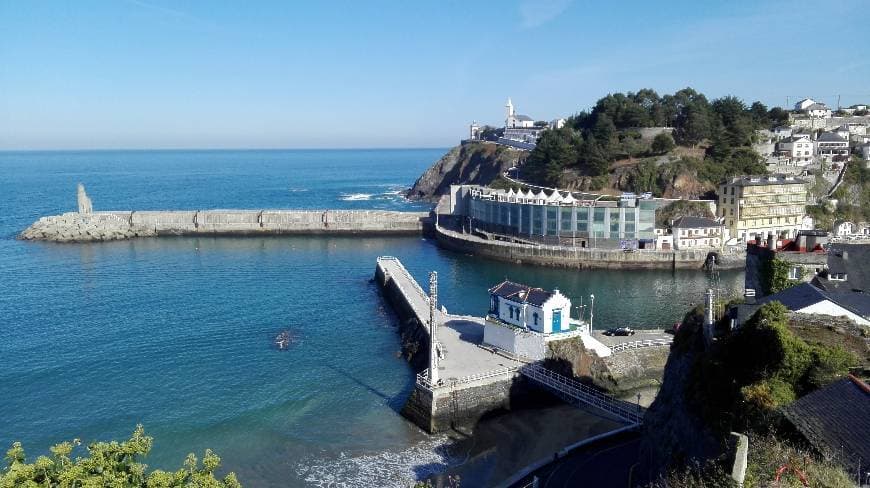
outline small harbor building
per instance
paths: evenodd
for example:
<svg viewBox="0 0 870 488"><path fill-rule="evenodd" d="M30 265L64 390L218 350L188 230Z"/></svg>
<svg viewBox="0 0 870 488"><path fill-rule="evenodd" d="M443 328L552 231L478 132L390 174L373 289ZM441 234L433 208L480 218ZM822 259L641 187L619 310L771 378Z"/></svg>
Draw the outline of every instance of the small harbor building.
<svg viewBox="0 0 870 488"><path fill-rule="evenodd" d="M611 352L609 348L592 337L588 322L578 319L572 318L570 313L572 305L571 300L556 289L551 291L506 280L490 288L490 309L484 324L484 344L491 346L513 355L535 360L543 360L547 354L547 343L554 341L579 337L587 350L593 351L600 357L610 356Z"/></svg>
<svg viewBox="0 0 870 488"><path fill-rule="evenodd" d="M571 301L556 289L551 292L546 290L508 281L504 281L489 290L491 300L490 307L490 316L504 323L543 334L551 334L571 331L570 314Z"/></svg>

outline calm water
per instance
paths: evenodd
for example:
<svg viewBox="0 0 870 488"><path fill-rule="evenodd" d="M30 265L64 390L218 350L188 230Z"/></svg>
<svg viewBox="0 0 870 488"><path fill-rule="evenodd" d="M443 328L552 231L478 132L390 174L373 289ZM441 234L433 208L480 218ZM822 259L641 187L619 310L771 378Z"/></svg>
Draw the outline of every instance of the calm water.
<svg viewBox="0 0 870 488"><path fill-rule="evenodd" d="M396 255L421 282L429 269L438 270L442 303L452 312L480 314L487 306L486 288L506 277L547 287L558 287L571 297L595 295L595 325L671 324L701 299L709 279L701 272L639 271L569 271L515 266L478 260L441 250L422 238L335 238L313 237L144 239L124 242L63 245L15 241L14 236L39 216L74 210L76 182L85 182L96 209L325 208L420 209L398 196L444 150L369 150L359 151L133 151L0 153L0 328L0 450L20 439L32 455L42 453L50 444L74 437L89 440L125 437L139 421L156 440L150 465L175 469L187 453L213 447L248 486L326 486L338 479L354 484L401 485L402 480L452 462L441 447L443 438L427 438L397 414L413 383L413 372L397 354L396 320L370 281L377 255ZM290 328L298 340L288 352L270 348L275 333ZM743 276L731 272L722 276L722 288L739 291Z"/></svg>

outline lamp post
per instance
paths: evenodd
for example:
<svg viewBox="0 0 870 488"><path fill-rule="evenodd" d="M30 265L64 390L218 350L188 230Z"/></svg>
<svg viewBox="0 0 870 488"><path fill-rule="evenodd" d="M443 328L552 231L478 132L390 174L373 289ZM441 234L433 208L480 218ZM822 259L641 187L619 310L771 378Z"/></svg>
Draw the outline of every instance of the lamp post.
<svg viewBox="0 0 870 488"><path fill-rule="evenodd" d="M594 294L590 294L590 308L589 329L591 335L593 324L594 302Z"/></svg>

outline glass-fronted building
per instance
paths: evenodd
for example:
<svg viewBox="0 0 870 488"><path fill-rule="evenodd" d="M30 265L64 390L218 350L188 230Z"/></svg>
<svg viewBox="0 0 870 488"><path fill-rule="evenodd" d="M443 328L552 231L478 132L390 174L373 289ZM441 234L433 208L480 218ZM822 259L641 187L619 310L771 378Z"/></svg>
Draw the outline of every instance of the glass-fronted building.
<svg viewBox="0 0 870 488"><path fill-rule="evenodd" d="M610 201L577 199L572 193L555 191L549 194L542 191L536 194L471 187L463 191L465 202L459 209L465 217L464 227L469 231L481 231L531 241L582 247L625 248L652 248L655 240L655 212L660 202L635 198Z"/></svg>

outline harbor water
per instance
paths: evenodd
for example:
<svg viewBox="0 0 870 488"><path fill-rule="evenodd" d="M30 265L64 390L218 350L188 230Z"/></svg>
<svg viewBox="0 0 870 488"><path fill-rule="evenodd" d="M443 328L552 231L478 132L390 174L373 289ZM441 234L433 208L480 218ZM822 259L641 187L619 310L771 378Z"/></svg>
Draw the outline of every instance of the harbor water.
<svg viewBox="0 0 870 488"><path fill-rule="evenodd" d="M96 210L272 208L426 210L428 206L405 201L400 195L445 149L406 150L169 151L0 152L0 328L0 450L20 439L31 457L43 453L54 443L74 438L90 441L125 438L139 422L156 438L149 466L175 470L187 454L213 448L247 486L404 486L408 481L466 461L443 437L428 437L397 414L413 385L414 373L401 356L395 317L371 280L377 255L396 255L421 283L429 270L439 271L439 300L452 313L483 315L488 305L487 288L505 278L562 291L578 304L595 294L594 328L618 326L666 326L678 321L689 308L702 302L705 288L716 285L726 294L737 294L743 285L741 272L723 272L716 283L701 271L564 270L511 265L443 251L423 237L287 237L151 238L106 243L64 244L17 241L14 236L39 217L75 210L75 184L84 182ZM592 418L576 432L608 427L607 421L569 407L551 407L561 420ZM285 352L273 347L274 336L288 330L291 341ZM548 417L536 415L510 431L536 431L533 424Z"/></svg>

